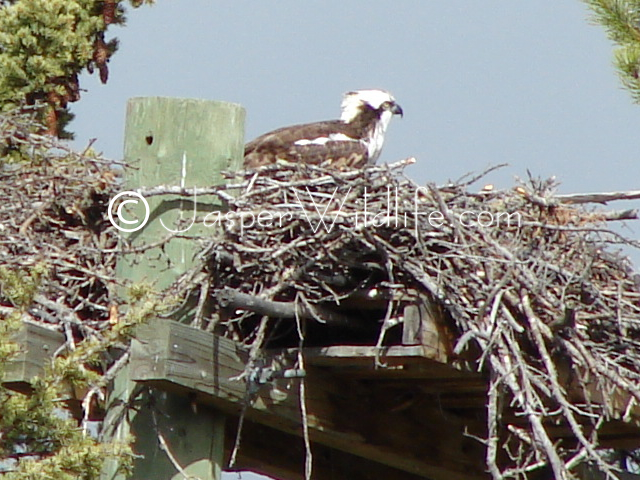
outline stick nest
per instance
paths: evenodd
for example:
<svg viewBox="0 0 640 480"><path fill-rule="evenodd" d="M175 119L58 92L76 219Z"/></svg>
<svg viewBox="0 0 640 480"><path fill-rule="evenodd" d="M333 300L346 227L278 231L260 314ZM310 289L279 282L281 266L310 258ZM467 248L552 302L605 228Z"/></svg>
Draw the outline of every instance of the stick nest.
<svg viewBox="0 0 640 480"><path fill-rule="evenodd" d="M341 172L310 166L275 165L252 172L240 172L230 184L210 191L227 201L229 211L219 214L217 234L205 240L200 262L173 285L172 292L194 301L193 324L242 341L254 351L265 346L306 345L354 344L385 345L400 343L405 306L427 301L442 310L450 343L446 361L480 371L488 380L486 447L488 468L494 478L525 478L545 464L557 478L570 478L577 464L589 461L608 474L613 471L606 453L599 449L599 431L612 419L636 423L640 401L640 296L637 277L627 259L615 251L622 244L636 245L608 228L608 220L634 217L631 213L596 210L555 195L552 182L532 181L507 191L469 190L475 178L442 186L419 186L401 173L408 161L393 165ZM94 335L107 325L116 300L114 274L119 238L107 218L107 205L119 186L112 165L88 153L78 154L37 131L26 117L0 117L0 172L3 203L0 207L0 314L25 311L31 319L83 336ZM552 433L555 425L567 425L571 438L560 439Z"/></svg>
<svg viewBox="0 0 640 480"><path fill-rule="evenodd" d="M106 215L108 201L117 191L117 174L112 164L89 152L77 153L52 137L35 133L42 130L29 114L0 116L0 195L3 201L0 207L0 314L7 315L17 311L24 312L29 319L67 332L72 337L85 337L101 330L109 318L111 309L115 308L114 286L115 250L118 238Z"/></svg>
<svg viewBox="0 0 640 480"><path fill-rule="evenodd" d="M608 228L609 219L632 218L635 214L595 210L554 196L554 182L532 180L511 190L495 191L489 187L472 193L468 188L477 178L441 186L419 186L401 173L407 161L395 165L340 172L310 166L278 165L242 174L239 183L225 187L238 195L225 195L230 211L218 221L222 231L204 249L201 269L186 276L176 285L199 299L194 323L252 345L280 345L297 338L298 329L308 344L398 343L394 331L402 321L403 306L425 297L444 310L452 336L449 362L472 358L471 366L489 378L487 410L487 465L494 478L522 478L546 463L558 478L570 478L575 465L590 461L603 471L612 472L605 454L598 450L598 430L613 417L635 422L640 366L640 296L637 278L627 258L616 252L620 244L634 244ZM568 425L573 441L558 441L550 431L553 424ZM268 317L279 317L282 328L264 328ZM512 420L501 421L508 408Z"/></svg>

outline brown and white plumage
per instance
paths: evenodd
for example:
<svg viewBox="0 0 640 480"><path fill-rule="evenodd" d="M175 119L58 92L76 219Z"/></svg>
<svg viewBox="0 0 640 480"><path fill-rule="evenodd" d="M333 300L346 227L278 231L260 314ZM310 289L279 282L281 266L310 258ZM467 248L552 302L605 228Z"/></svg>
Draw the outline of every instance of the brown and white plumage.
<svg viewBox="0 0 640 480"><path fill-rule="evenodd" d="M336 168L361 168L368 164L375 163L381 152L387 127L393 115L403 113L401 108L390 93L382 90L362 90L345 93L342 104L341 119L284 127L265 134L246 144L245 148L244 165L246 169L274 163L279 159L291 162L322 164Z"/></svg>

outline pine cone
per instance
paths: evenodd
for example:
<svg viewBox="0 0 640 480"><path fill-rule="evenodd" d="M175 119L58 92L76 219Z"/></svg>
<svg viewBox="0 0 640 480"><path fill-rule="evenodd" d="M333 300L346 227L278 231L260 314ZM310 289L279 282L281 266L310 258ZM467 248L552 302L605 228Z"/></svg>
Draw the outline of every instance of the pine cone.
<svg viewBox="0 0 640 480"><path fill-rule="evenodd" d="M101 33L96 39L94 46L94 52L93 59L95 64L99 71L100 79L103 84L107 82L108 78L108 71L107 62L111 54L111 53Z"/></svg>
<svg viewBox="0 0 640 480"><path fill-rule="evenodd" d="M104 0L102 15L103 13L103 19L105 27L115 22L115 17L117 4L117 0Z"/></svg>

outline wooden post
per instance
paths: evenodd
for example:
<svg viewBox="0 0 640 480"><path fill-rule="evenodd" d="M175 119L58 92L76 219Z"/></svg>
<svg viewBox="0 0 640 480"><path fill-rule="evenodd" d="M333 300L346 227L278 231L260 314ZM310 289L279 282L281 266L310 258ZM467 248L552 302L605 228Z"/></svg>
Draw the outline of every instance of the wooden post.
<svg viewBox="0 0 640 480"><path fill-rule="evenodd" d="M130 169L126 170L124 191L163 185L199 187L224 183L220 171L237 169L242 159L244 130L244 108L234 104L212 101L152 97L132 99L128 102L125 135L125 160ZM113 382L103 436L125 440L130 435L135 436L134 451L142 456L136 461L133 479L176 480L189 476L203 480L220 480L224 457L224 417L222 413L198 406L185 397L151 388L142 388L131 379L129 364ZM170 235L170 230L186 230L160 247L126 257L118 264L117 271L120 276L136 282L152 283L157 291L165 288L189 268L201 246L194 238L213 235L204 225L202 219L208 212L223 209L224 205L215 197L196 198L197 217L193 221L194 199L162 196L148 198L149 220L141 229L126 234L133 246L154 244ZM144 218L143 203L139 202L134 209L124 209L123 216L128 221ZM123 478L116 474L117 464L106 467L103 478L110 480ZM120 224L131 229L138 225Z"/></svg>
<svg viewBox="0 0 640 480"><path fill-rule="evenodd" d="M403 312L403 330L402 345L421 345L435 347L437 354L434 358L441 362L446 363L452 348L452 335L447 335L447 328L441 310L436 303L427 296L423 294L418 296L414 302L405 306Z"/></svg>
<svg viewBox="0 0 640 480"><path fill-rule="evenodd" d="M125 190L164 185L191 187L204 187L223 183L222 170L238 170L242 158L245 110L237 104L202 100L146 97L132 99L128 101L125 134L125 161L131 168L126 171ZM225 208L216 197L199 197L195 199L197 218L193 220L194 198L162 195L148 198L149 220L143 228L128 234L129 241L135 246L155 243L171 235L171 230L186 230L164 245L148 251L142 256L136 253L118 263L118 274L125 278L153 283L158 291L165 288L179 275L188 269L199 246L188 238L211 235L211 229L204 226L203 218L207 213ZM131 221L144 218L144 206L140 201L134 210L124 212L125 219ZM135 228L137 224L130 224L127 228Z"/></svg>

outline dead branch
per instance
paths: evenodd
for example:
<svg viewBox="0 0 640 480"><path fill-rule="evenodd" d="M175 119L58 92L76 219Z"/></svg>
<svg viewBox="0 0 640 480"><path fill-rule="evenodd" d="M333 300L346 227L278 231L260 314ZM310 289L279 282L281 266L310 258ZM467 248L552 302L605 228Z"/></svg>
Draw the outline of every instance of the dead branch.
<svg viewBox="0 0 640 480"><path fill-rule="evenodd" d="M640 190L635 191L617 192L587 193L567 194L559 194L554 197L561 203L575 204L594 203L600 203L604 204L611 201L622 200L629 200L640 199Z"/></svg>
<svg viewBox="0 0 640 480"><path fill-rule="evenodd" d="M640 299L634 271L625 258L610 251L612 245L636 246L637 242L609 229L606 222L638 218L635 210L608 211L580 206L581 201L604 201L633 197L635 193L579 196L553 196L554 181L531 181L531 185L506 191L467 192L468 183L421 187L402 175L400 166L376 167L362 171L328 171L320 167L279 164L250 172L238 172L235 192L228 205L231 219L205 249L199 272L210 280L205 284L192 272L187 277L200 281L179 281L182 291L200 291L198 311L204 311L207 294L217 319L216 331L252 344L260 316L289 320L298 317L326 326L358 324L357 312L382 329L367 341L381 346L402 315L403 302L413 295L427 295L440 303L459 336L455 352L479 351L476 368L491 372L486 416L488 420L487 465L494 478L526 478L546 463L558 478L572 478L579 461L588 461L610 474L611 468L599 448L599 428L612 418L638 419L633 405L640 402L636 386L640 380ZM548 424L565 424L577 441L575 447L559 446ZM519 423L504 425L507 410ZM603 394L594 395L595 383ZM584 400L575 401L576 389ZM569 391L566 378L574 379ZM233 185L224 188L231 194Z"/></svg>
<svg viewBox="0 0 640 480"><path fill-rule="evenodd" d="M258 314L274 318L295 319L297 313L301 318L310 319L318 319L322 322L330 324L336 324L346 326L353 326L353 322L351 318L345 315L334 312L326 308L319 306L298 306L293 302L285 302L269 300L253 295L229 289L223 289L217 293L217 299L219 304L222 308L235 309L242 309L249 310Z"/></svg>

